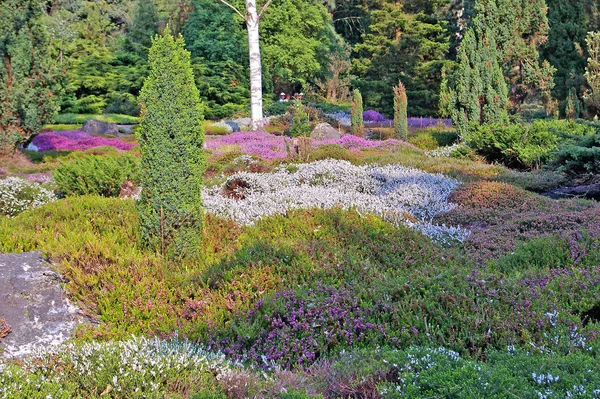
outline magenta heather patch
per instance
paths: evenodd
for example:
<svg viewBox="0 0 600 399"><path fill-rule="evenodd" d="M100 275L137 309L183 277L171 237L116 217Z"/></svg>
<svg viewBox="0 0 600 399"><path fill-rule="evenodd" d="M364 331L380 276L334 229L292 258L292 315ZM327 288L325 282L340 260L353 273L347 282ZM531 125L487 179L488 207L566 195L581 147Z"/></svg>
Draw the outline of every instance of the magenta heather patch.
<svg viewBox="0 0 600 399"><path fill-rule="evenodd" d="M287 158L286 141L291 142L291 139L266 133L256 132L237 132L229 135L207 140L206 145L206 149L213 149L218 152L220 147L228 145L238 145L243 153L248 154L255 155L265 159L280 159ZM339 145L352 151L357 151L368 148L395 149L401 146L408 146L413 147L412 145L403 141L392 139L382 141L370 140L351 135L346 135L338 139L322 140L313 140L312 144L314 148L325 145Z"/></svg>
<svg viewBox="0 0 600 399"><path fill-rule="evenodd" d="M235 133L206 141L206 149L216 149L218 153L218 148L227 145L238 145L243 153L250 154L266 159L279 159L287 157L287 152L285 146L285 137L259 132L235 132Z"/></svg>
<svg viewBox="0 0 600 399"><path fill-rule="evenodd" d="M49 132L41 133L34 138L32 142L39 152L46 151L81 151L96 147L110 146L120 150L129 150L133 148L133 145L114 138L108 138L93 136L81 131L66 131L62 132Z"/></svg>

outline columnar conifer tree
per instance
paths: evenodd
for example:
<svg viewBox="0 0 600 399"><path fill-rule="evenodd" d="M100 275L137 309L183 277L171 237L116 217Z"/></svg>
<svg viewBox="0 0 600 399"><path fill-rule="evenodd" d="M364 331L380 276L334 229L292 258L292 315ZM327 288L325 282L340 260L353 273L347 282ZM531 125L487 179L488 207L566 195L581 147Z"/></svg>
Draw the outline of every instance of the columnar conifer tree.
<svg viewBox="0 0 600 399"><path fill-rule="evenodd" d="M38 133L43 125L51 120L58 109L58 95L62 73L50 55L49 40L41 20L46 2L41 0L3 0L0 6L0 19L2 26L0 30L0 153L9 152L32 135Z"/></svg>
<svg viewBox="0 0 600 399"><path fill-rule="evenodd" d="M147 245L169 255L182 256L196 256L199 249L203 217L202 202L202 191L204 164L203 144L204 140L202 109L190 62L190 54L184 48L183 37L174 38L167 27L163 35L154 37L149 54L150 73L139 96L143 106L139 140L142 157L140 178L143 189L138 204L143 239Z"/></svg>
<svg viewBox="0 0 600 399"><path fill-rule="evenodd" d="M406 140L408 133L407 101L406 89L402 82L400 81L397 86L394 86L394 137L397 139Z"/></svg>
<svg viewBox="0 0 600 399"><path fill-rule="evenodd" d="M361 93L358 89L354 89L353 94L353 99L351 111L351 133L357 136L362 137L364 133L363 108L363 102Z"/></svg>
<svg viewBox="0 0 600 399"><path fill-rule="evenodd" d="M543 94L552 90L554 86L552 78L555 70L549 62L540 60L539 48L547 40L549 29L547 14L548 9L545 0L476 0L475 5L476 16L473 20L473 26L478 27L480 32L489 31L488 37L493 37L496 43L497 58L509 86L509 98L513 111L518 111L527 97L533 94Z"/></svg>
<svg viewBox="0 0 600 399"><path fill-rule="evenodd" d="M592 117L600 115L600 31L598 32L589 32L586 39L589 57L587 63L585 75L589 88L586 98L586 104L588 108L588 112Z"/></svg>
<svg viewBox="0 0 600 399"><path fill-rule="evenodd" d="M448 94L452 119L461 135L467 132L469 123L508 123L508 118L507 108L508 104L508 89L498 59L498 55L494 38L489 30L485 30L475 24L467 31L459 49L457 73Z"/></svg>

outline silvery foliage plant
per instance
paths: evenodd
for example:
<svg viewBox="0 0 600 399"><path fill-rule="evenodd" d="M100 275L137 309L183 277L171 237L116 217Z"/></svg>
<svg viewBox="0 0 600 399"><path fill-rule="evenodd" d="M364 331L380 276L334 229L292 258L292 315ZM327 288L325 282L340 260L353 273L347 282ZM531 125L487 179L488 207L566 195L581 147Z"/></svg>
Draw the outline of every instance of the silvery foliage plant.
<svg viewBox="0 0 600 399"><path fill-rule="evenodd" d="M242 224L249 225L266 216L281 215L292 209L306 209L315 208L328 209L338 207L376 215L396 225L404 225L415 229L443 244L464 240L469 233L461 228L433 224L432 220L437 214L451 210L456 206L448 201L449 194L459 185L458 181L439 174L430 174L417 169L394 165L381 166L375 165L356 166L346 161L334 160L324 160L305 164L282 166L273 173L256 173L240 172L230 176L223 185L204 189L204 204L207 211L218 216L232 219ZM236 195L225 195L225 187L245 187ZM244 183L235 185L235 181Z"/></svg>
<svg viewBox="0 0 600 399"><path fill-rule="evenodd" d="M103 386L110 385L113 391L118 392L120 397L164 397L165 385L166 381L186 372L201 373L210 373L218 380L225 378L241 366L228 360L223 354L206 351L203 347L187 341L167 341L156 338L133 337L124 341L98 342L89 342L82 344L70 343L39 350L23 360L22 368L13 367L0 359L0 398L12 398L37 381L39 392L53 392L55 396L50 395L45 397L64 397L61 387L67 387L76 374L80 382L87 379L94 384ZM18 397L29 397L22 394ZM152 393L162 393L157 396Z"/></svg>
<svg viewBox="0 0 600 399"><path fill-rule="evenodd" d="M56 197L53 192L44 188L37 183L29 182L17 177L8 177L0 180L0 216L4 216L13 217L22 212L28 209L34 208L56 200Z"/></svg>

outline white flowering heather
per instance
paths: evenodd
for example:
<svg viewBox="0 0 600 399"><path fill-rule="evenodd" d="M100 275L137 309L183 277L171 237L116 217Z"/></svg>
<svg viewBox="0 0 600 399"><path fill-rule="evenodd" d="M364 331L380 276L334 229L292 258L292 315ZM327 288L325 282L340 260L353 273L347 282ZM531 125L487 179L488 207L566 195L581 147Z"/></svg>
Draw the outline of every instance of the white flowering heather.
<svg viewBox="0 0 600 399"><path fill-rule="evenodd" d="M226 123L222 121L218 122L214 122L210 124L210 127L221 129L228 133L232 133L233 132L233 128L229 125Z"/></svg>
<svg viewBox="0 0 600 399"><path fill-rule="evenodd" d="M54 193L42 187L37 183L27 181L17 177L9 177L0 180L0 215L12 217L28 209L34 208L54 201L56 197Z"/></svg>
<svg viewBox="0 0 600 399"><path fill-rule="evenodd" d="M439 157L446 158L451 157L454 152L466 147L466 145L462 143L456 143L450 146L441 147L437 149L429 151L426 152L427 155L431 157Z"/></svg>
<svg viewBox="0 0 600 399"><path fill-rule="evenodd" d="M334 160L324 160L311 163L283 166L273 173L254 173L240 172L229 177L223 185L205 189L204 204L207 211L221 217L233 219L242 224L249 225L266 216L286 214L288 210L317 208L328 209L336 207L377 215L396 225L405 225L418 230L439 242L446 243L453 240L463 241L468 233L460 228L431 224L432 218L439 213L451 210L455 206L448 201L448 195L460 184L456 180L437 174L431 174L419 170L398 165L379 166L375 165L355 166L346 161ZM224 196L224 187L244 187L236 195Z"/></svg>
<svg viewBox="0 0 600 399"><path fill-rule="evenodd" d="M205 351L202 347L186 341L168 342L157 338L151 339L133 337L127 341L91 342L80 345L72 343L37 352L24 360L23 366L19 368L0 362L0 398L23 397L23 391L34 386L38 398L40 392L51 392L57 397L64 397L68 390L74 388L70 385L75 379L80 385L95 385L103 389L109 385L112 391L120 393L119 397L164 397L165 383L187 372L195 374L206 373L212 375L217 381L229 376L238 365L225 359L224 355Z"/></svg>

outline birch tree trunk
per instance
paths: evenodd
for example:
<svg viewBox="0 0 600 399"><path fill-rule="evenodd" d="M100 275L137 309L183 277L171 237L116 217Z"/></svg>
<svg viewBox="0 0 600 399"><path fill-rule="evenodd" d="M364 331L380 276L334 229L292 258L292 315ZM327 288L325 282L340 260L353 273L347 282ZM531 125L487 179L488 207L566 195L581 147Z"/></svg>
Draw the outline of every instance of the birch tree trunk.
<svg viewBox="0 0 600 399"><path fill-rule="evenodd" d="M246 0L246 22L248 34L249 52L250 80L251 102L251 131L264 131L263 112L262 87L262 70L259 37L259 18L256 6L256 0Z"/></svg>

